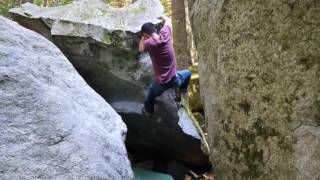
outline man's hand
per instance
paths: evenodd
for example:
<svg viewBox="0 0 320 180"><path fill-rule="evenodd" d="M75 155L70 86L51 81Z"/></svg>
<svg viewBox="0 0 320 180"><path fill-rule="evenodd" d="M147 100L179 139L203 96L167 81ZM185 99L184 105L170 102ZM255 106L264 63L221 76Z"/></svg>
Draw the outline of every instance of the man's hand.
<svg viewBox="0 0 320 180"><path fill-rule="evenodd" d="M164 15L157 18L161 20L166 23L164 24L167 25L171 27L172 26L171 23L171 19L168 17Z"/></svg>
<svg viewBox="0 0 320 180"><path fill-rule="evenodd" d="M164 15L157 18L159 19L166 22L166 21L170 21L170 19L166 16Z"/></svg>

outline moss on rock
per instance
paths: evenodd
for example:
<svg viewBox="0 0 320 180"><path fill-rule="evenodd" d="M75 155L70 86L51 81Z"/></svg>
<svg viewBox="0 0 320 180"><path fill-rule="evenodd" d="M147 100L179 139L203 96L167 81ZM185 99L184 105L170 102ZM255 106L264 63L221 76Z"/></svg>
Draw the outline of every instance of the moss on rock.
<svg viewBox="0 0 320 180"><path fill-rule="evenodd" d="M198 69L197 71L198 65L196 64L194 65L189 67L189 69L192 73L192 76L190 81L188 94L189 98L189 105L191 109L192 112L200 111L203 109L201 100L200 95L199 78Z"/></svg>
<svg viewBox="0 0 320 180"><path fill-rule="evenodd" d="M204 106L208 128L208 142L212 150L211 158L214 164L219 179L303 179L318 178L315 167L303 168L308 166L301 164L304 158L312 155L306 153L303 157L297 158L295 146L300 137L296 136L296 130L302 126L318 127L320 114L318 104L320 93L320 50L319 21L320 15L318 11L320 4L313 1L289 1L284 0L258 1L190 0L191 16L196 46L198 51L201 94L203 98ZM314 166L320 166L320 159L313 159Z"/></svg>

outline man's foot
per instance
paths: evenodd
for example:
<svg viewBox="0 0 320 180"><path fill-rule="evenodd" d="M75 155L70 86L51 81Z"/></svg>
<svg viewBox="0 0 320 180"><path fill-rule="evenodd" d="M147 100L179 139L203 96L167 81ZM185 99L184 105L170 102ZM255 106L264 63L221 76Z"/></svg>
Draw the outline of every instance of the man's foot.
<svg viewBox="0 0 320 180"><path fill-rule="evenodd" d="M152 116L152 113L147 112L145 108L146 107L142 107L141 112L143 115L148 116Z"/></svg>

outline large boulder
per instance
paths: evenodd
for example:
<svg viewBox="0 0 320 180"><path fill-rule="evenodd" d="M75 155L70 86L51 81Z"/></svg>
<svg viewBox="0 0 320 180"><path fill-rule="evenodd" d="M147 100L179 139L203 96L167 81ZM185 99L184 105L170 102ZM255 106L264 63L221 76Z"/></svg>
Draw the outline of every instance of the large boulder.
<svg viewBox="0 0 320 180"><path fill-rule="evenodd" d="M0 17L0 125L0 179L104 179L132 179L133 175L124 144L125 137L127 129L120 116L106 103L104 99L88 86L68 61L66 57L50 42L40 35L24 28L7 19Z"/></svg>
<svg viewBox="0 0 320 180"><path fill-rule="evenodd" d="M172 97L172 93L170 92L165 92L155 106L155 113L151 117L141 114L141 109L144 105L137 102L119 101L111 104L117 112L121 115L129 130L127 136L126 144L129 151L139 156L143 156L156 159L161 159L164 161L176 160L191 168L206 170L209 166L209 161L208 157L201 148L202 144L200 136L192 121L186 111L182 108L178 109L177 105Z"/></svg>
<svg viewBox="0 0 320 180"><path fill-rule="evenodd" d="M143 97L143 87L151 80L150 65L150 60L149 56L142 56L139 60L138 45L140 36L139 32L143 23L147 22L160 23L158 17L163 14L163 8L161 4L158 0L140 0L132 4L125 8L114 8L105 3L100 0L80 0L64 6L45 8L29 3L24 4L19 8L10 9L14 19L22 25L39 33L51 40L61 49L78 71L95 90L110 102L122 100L141 100Z"/></svg>
<svg viewBox="0 0 320 180"><path fill-rule="evenodd" d="M200 84L208 127L209 143L212 149L211 158L216 168L218 179L320 179L319 167L320 163L319 143L320 137L320 46L320 7L319 1L275 0L261 1L189 0L193 30L199 57Z"/></svg>

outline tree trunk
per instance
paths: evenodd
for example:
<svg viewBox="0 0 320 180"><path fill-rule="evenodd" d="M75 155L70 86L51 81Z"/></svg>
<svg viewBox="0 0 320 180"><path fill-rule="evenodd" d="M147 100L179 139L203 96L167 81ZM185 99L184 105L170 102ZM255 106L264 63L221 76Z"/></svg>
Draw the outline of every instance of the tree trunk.
<svg viewBox="0 0 320 180"><path fill-rule="evenodd" d="M43 2L43 6L46 7L47 7L48 1L49 0L44 0Z"/></svg>
<svg viewBox="0 0 320 180"><path fill-rule="evenodd" d="M174 46L176 54L178 69L185 69L189 67L192 63L190 49L190 43L188 40L188 36L186 20L186 9L185 5L184 0L172 0L172 18L173 32Z"/></svg>
<svg viewBox="0 0 320 180"><path fill-rule="evenodd" d="M33 3L33 0L21 0L22 4L25 3L30 2L28 3Z"/></svg>

